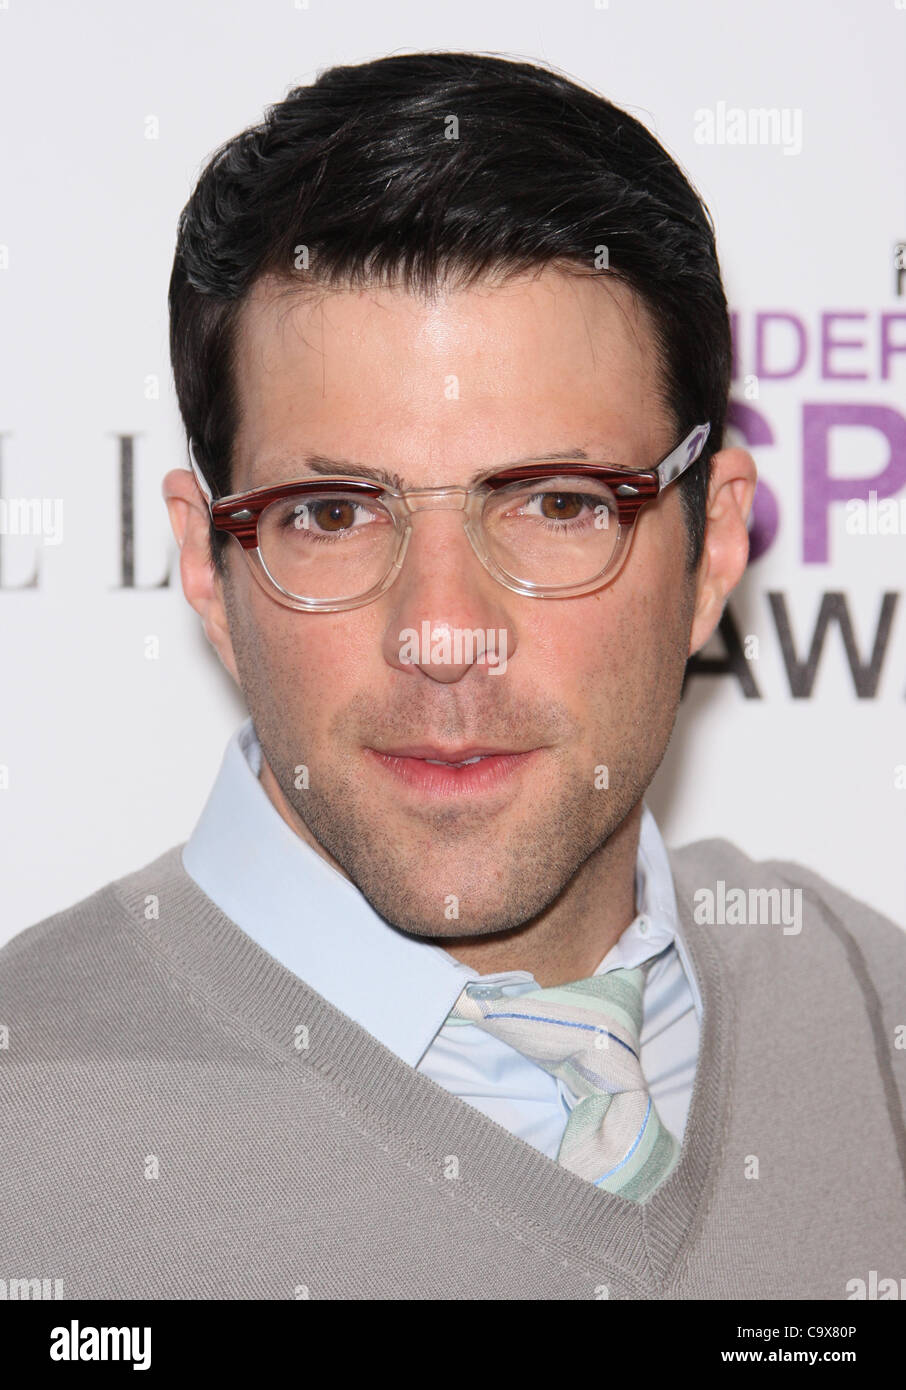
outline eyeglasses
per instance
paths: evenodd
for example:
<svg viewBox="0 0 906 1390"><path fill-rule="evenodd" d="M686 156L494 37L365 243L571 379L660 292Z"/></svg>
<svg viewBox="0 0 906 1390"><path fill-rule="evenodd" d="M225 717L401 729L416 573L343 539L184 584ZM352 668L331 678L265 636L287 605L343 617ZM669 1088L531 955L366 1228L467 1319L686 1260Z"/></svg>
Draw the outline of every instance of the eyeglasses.
<svg viewBox="0 0 906 1390"><path fill-rule="evenodd" d="M483 475L475 485L398 490L354 476L313 476L215 499L188 443L194 477L207 501L214 527L237 538L259 584L284 606L305 611L344 611L365 605L386 592L400 572L408 546L414 513L429 510L459 510L474 554L493 577L513 592L537 598L562 598L588 594L614 578L625 561L638 512L697 461L710 434L710 423L697 426L651 470L636 471L593 462L529 462Z"/></svg>

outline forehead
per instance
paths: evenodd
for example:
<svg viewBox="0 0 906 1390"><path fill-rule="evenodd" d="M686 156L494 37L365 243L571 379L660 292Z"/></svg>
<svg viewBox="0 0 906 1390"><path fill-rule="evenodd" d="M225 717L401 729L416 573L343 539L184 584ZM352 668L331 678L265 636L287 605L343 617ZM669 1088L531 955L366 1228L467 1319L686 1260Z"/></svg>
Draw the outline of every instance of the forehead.
<svg viewBox="0 0 906 1390"><path fill-rule="evenodd" d="M627 466L668 437L653 325L645 306L619 281L546 270L424 297L397 287L355 288L301 293L271 279L258 281L240 315L236 343L236 382L239 411L233 490L278 480L268 465L295 453L339 455L392 468L414 486L459 480L480 466L493 467L517 456L580 448L612 458L620 445Z"/></svg>

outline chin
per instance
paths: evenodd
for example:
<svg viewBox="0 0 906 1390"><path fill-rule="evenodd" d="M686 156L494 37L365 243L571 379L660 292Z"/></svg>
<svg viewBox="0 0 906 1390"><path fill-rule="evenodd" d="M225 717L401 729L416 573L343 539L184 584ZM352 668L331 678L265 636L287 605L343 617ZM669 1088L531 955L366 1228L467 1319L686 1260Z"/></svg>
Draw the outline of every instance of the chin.
<svg viewBox="0 0 906 1390"><path fill-rule="evenodd" d="M539 897L537 901L518 900L512 892L502 899L496 893L493 898L470 891L467 880L459 879L448 871L432 876L430 883L403 887L402 891L389 895L378 887L376 892L369 892L370 885L363 882L358 885L376 910L390 923L407 934L438 939L490 935L523 925L547 905L546 899Z"/></svg>

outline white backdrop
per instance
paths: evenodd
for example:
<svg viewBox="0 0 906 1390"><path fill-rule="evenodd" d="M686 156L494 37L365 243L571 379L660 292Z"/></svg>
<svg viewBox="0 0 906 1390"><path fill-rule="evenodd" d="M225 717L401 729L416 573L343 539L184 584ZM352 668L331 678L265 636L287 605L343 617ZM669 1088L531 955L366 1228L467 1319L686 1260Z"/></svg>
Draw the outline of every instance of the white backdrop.
<svg viewBox="0 0 906 1390"><path fill-rule="evenodd" d="M798 859L906 925L906 601L906 267L897 275L897 245L906 241L906 0L763 0L757 6L720 0L560 0L459 0L456 5L326 0L132 0L0 0L0 499L43 498L44 536L0 535L0 837L3 881L0 941L138 866L189 835L243 708L183 597L159 483L166 470L187 460L168 363L166 294L178 214L210 152L323 67L417 49L477 50L552 64L638 115L681 163L713 211L730 305L737 317L739 419L767 486L759 507L767 521L775 498L777 531L731 600L729 612L750 653L743 663L761 698L747 698L736 674L691 678L669 752L648 797L670 845L723 835L756 857ZM794 698L788 669L808 656L824 595L841 594L856 646L848 660L838 621L829 622L808 697ZM124 587L120 535L120 436L134 439L135 587ZM853 534L859 515L844 499L869 496L902 498L904 515L894 534ZM735 109L786 112L777 142L731 143ZM895 595L887 642L857 697L852 666L870 663L885 593ZM784 660L784 613L792 642Z"/></svg>

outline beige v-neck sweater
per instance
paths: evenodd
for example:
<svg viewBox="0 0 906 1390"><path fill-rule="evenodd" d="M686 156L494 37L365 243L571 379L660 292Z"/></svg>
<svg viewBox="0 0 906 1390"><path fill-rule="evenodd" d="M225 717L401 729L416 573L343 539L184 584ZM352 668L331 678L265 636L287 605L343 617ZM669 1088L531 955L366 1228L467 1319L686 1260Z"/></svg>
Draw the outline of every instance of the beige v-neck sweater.
<svg viewBox="0 0 906 1390"><path fill-rule="evenodd" d="M711 839L670 854L683 929L703 995L702 1035L694 1090L679 1167L645 1205L633 1204L583 1181L407 1065L261 949L214 905L183 870L179 847L16 937L0 953L0 1296L18 1280L61 1280L60 1296L75 1298L472 1299L849 1298L862 1280L906 1277L906 932L796 864L754 863L726 841ZM697 893L772 888L802 891L802 930L795 935L779 925L696 922Z"/></svg>

